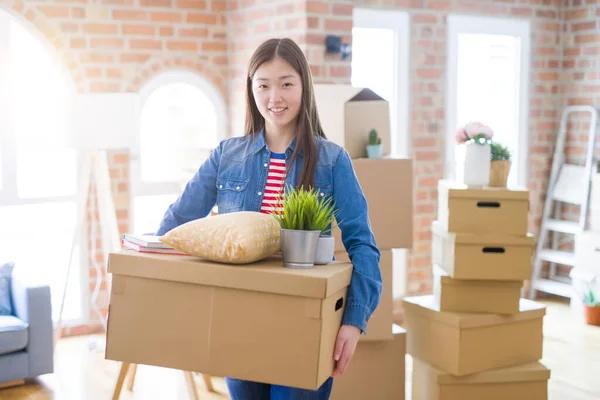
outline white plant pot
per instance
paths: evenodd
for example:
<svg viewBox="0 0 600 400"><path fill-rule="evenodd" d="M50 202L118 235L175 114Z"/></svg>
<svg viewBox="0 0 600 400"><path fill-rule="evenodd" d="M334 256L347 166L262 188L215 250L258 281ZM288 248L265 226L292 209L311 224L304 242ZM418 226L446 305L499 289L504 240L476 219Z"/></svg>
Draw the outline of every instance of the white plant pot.
<svg viewBox="0 0 600 400"><path fill-rule="evenodd" d="M463 181L466 185L473 186L487 186L489 183L491 159L491 148L489 144L484 145L471 143L466 145L466 149L464 163L464 174Z"/></svg>
<svg viewBox="0 0 600 400"><path fill-rule="evenodd" d="M335 240L333 236L320 236L318 240L316 253L315 258L315 264L320 265L327 264L333 260L335 248Z"/></svg>

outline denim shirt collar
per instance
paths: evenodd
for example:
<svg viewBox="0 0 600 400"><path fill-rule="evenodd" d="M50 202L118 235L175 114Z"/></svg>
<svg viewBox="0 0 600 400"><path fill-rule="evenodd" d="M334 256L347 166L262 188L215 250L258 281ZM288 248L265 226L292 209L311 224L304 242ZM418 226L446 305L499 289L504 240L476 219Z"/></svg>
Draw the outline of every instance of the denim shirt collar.
<svg viewBox="0 0 600 400"><path fill-rule="evenodd" d="M264 126L261 130L253 135L253 142L251 146L251 150L252 154L255 154L265 148L266 148L266 142L264 134ZM295 150L297 139L295 136L294 138L286 150L286 155L291 156ZM302 155L302 150L301 148L298 155Z"/></svg>

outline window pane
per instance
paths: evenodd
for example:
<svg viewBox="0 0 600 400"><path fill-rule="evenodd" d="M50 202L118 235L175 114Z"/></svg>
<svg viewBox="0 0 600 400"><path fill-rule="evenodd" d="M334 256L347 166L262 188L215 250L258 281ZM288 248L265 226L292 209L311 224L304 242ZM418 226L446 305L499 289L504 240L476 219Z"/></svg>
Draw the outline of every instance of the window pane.
<svg viewBox="0 0 600 400"><path fill-rule="evenodd" d="M184 83L173 83L162 86L150 95L144 105L141 116L141 136L140 140L141 172L141 180L146 182L177 181L181 178L182 171L185 167L183 155L192 149L214 148L217 144L217 119L215 107L205 94L194 86Z"/></svg>
<svg viewBox="0 0 600 400"><path fill-rule="evenodd" d="M494 131L494 140L508 146L516 161L519 157L518 150L519 141L520 51L518 38L511 36L480 34L460 34L458 38L457 99L457 128L469 122L477 120L489 125ZM456 146L456 155L457 178L463 176L462 164L464 159L464 146ZM509 185L516 185L518 168L511 168L509 179Z"/></svg>
<svg viewBox="0 0 600 400"><path fill-rule="evenodd" d="M395 59L397 48L394 31L390 29L360 28L352 28L352 49L351 80L352 86L369 88L388 101L390 105L390 115L391 141L391 148L395 153L397 146L398 136L398 109L397 100L394 95L394 89L397 85L396 81L397 75Z"/></svg>
<svg viewBox="0 0 600 400"><path fill-rule="evenodd" d="M17 174L18 194L20 198L52 197L53 196L71 196L75 195L77 171L74 167L76 163L76 155L75 150L66 149L62 150L39 150L19 151L17 154Z"/></svg>
<svg viewBox="0 0 600 400"><path fill-rule="evenodd" d="M135 196L134 198L134 213L133 232L138 234L147 233L152 233L157 231L160 225L160 223L169 205L173 203L177 198L179 194L175 194L171 195Z"/></svg>
<svg viewBox="0 0 600 400"><path fill-rule="evenodd" d="M66 150L67 142L67 122L68 116L67 107L69 94L68 85L58 63L40 41L24 29L20 24L13 21L10 26L11 31L10 42L11 63L10 68L10 100L14 108L13 113L12 127L16 136L17 160L17 181L19 196L26 198L73 195L75 187L75 176L76 165L74 152Z"/></svg>
<svg viewBox="0 0 600 400"><path fill-rule="evenodd" d="M74 201L61 203L0 207L0 255L0 261L11 260L15 262L15 268L22 271L24 275L51 286L53 319L57 320L62 298L62 294L66 272L68 265L75 225L76 209ZM63 320L78 319L82 317L81 280L81 264L78 250L74 257L70 273L68 289L63 316Z"/></svg>

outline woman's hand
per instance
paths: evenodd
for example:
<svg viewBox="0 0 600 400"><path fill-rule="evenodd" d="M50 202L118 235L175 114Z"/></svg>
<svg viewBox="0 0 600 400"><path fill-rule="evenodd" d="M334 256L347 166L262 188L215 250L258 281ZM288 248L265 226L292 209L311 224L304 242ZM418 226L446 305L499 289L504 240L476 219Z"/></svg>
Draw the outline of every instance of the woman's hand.
<svg viewBox="0 0 600 400"><path fill-rule="evenodd" d="M337 363L336 367L332 375L334 377L344 373L352 358L356 348L361 332L360 328L350 325L342 325L338 332L334 353L334 359Z"/></svg>

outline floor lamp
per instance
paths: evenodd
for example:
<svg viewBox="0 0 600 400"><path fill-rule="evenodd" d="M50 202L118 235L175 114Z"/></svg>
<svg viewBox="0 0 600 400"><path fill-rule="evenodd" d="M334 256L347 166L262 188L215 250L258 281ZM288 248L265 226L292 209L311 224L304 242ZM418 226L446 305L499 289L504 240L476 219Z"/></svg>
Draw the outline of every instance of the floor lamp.
<svg viewBox="0 0 600 400"><path fill-rule="evenodd" d="M109 253L120 249L120 236L114 202L112 196L107 154L108 149L130 149L138 130L139 110L137 93L90 93L77 95L70 106L69 133L70 147L76 149L81 157L81 165L78 169L80 176L77 199L78 216L72 241L69 262L65 277L58 321L55 328L54 347L62 335L62 320L68 284L76 248L86 246L85 222L87 213L86 207L91 188L95 187L96 199L91 201L92 215L97 206L99 227L101 232L102 250L106 263ZM91 234L92 242L92 254L91 261L96 270L96 282L91 298L92 308L99 318L106 332L106 322L99 309L97 299L100 290L102 277L106 267L97 263L95 255L96 247L96 219L92 218Z"/></svg>

